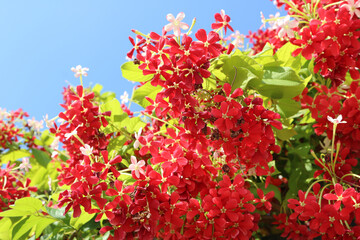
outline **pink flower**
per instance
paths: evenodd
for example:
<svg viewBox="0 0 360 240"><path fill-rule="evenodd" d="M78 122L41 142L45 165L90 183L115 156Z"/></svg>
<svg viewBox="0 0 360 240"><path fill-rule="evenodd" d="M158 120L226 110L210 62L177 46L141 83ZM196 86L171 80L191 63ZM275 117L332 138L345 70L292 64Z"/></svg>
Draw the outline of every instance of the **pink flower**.
<svg viewBox="0 0 360 240"><path fill-rule="evenodd" d="M349 0L347 1L348 3L341 6L346 7L344 8L348 9L348 10L350 14L352 18L354 14L354 12L359 19L360 17L360 10L356 9L360 7L360 1L359 1L355 3L354 0Z"/></svg>
<svg viewBox="0 0 360 240"><path fill-rule="evenodd" d="M19 168L25 170L23 171L28 172L30 167L31 169L32 167L31 165L28 157L24 157L23 159L22 157L22 162L19 166Z"/></svg>
<svg viewBox="0 0 360 240"><path fill-rule="evenodd" d="M140 160L138 163L137 160L135 156L131 156L131 163L128 168L129 169L132 171L135 171L135 174L137 178L140 178L140 173L144 175L145 175L145 173L143 169L141 168L146 165L144 160Z"/></svg>
<svg viewBox="0 0 360 240"><path fill-rule="evenodd" d="M74 75L76 78L82 76L88 76L87 70L88 72L89 70L89 68L84 67L83 69L80 64L79 66L78 64L78 66L75 67L77 68L72 67L71 70L72 71L75 73Z"/></svg>
<svg viewBox="0 0 360 240"><path fill-rule="evenodd" d="M185 17L185 13L181 12L177 15L176 20L172 14L168 14L166 17L167 19L170 23L164 26L165 31L169 32L169 31L173 30L176 37L179 37L181 33L181 32L180 28L184 30L185 30L189 29L189 25L185 23L181 22Z"/></svg>

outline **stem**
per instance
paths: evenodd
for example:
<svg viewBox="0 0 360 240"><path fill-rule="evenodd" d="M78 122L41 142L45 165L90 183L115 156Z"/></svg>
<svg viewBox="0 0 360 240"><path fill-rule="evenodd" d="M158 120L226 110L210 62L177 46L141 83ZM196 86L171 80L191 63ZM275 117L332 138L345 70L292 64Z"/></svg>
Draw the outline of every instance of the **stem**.
<svg viewBox="0 0 360 240"><path fill-rule="evenodd" d="M133 101L132 101L134 96L135 86L132 91L131 99L130 99L128 107L130 110L131 104Z"/></svg>
<svg viewBox="0 0 360 240"><path fill-rule="evenodd" d="M305 194L305 199L309 193L314 185L319 182L326 181L331 181L327 179L321 179L319 180L318 180L312 183L309 187Z"/></svg>
<svg viewBox="0 0 360 240"><path fill-rule="evenodd" d="M196 22L196 18L193 18L192 23L187 33L185 34L188 35L189 35Z"/></svg>
<svg viewBox="0 0 360 240"><path fill-rule="evenodd" d="M335 135L336 131L337 123L334 123L333 128L332 144L331 149L331 161L333 173L335 173L335 166L336 158L335 161L333 155L334 153L334 149Z"/></svg>
<svg viewBox="0 0 360 240"><path fill-rule="evenodd" d="M328 184L326 185L322 188L319 196L319 200L318 203L321 208L321 205L322 195L324 191L327 187L331 185L332 184Z"/></svg>
<svg viewBox="0 0 360 240"><path fill-rule="evenodd" d="M80 80L81 86L83 86L82 75L80 73Z"/></svg>
<svg viewBox="0 0 360 240"><path fill-rule="evenodd" d="M343 0L333 3L331 3L325 6L322 7L325 9L332 6L337 5L343 2L346 2Z"/></svg>
<svg viewBox="0 0 360 240"><path fill-rule="evenodd" d="M154 119L162 122L171 126L175 128L176 127L172 124L164 120L158 118L154 116L148 114L144 112L143 115Z"/></svg>

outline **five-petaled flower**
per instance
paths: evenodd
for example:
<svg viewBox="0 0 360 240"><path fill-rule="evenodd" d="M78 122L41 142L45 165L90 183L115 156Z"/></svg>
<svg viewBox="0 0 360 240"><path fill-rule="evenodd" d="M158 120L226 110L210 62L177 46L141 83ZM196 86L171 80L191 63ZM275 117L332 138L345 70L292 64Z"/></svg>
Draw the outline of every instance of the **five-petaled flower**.
<svg viewBox="0 0 360 240"><path fill-rule="evenodd" d="M128 102L129 100L129 96L127 92L128 91L124 91L123 95L120 96L121 103L123 104Z"/></svg>
<svg viewBox="0 0 360 240"><path fill-rule="evenodd" d="M88 76L87 70L88 72L89 70L89 68L85 67L83 69L81 65L77 65L76 68L72 67L71 70L71 71L75 73L74 76L77 78L81 76Z"/></svg>
<svg viewBox="0 0 360 240"><path fill-rule="evenodd" d="M342 121L342 115L340 115L336 118L335 119L329 116L327 116L328 121L329 121L334 124L345 123L346 123L346 121Z"/></svg>
<svg viewBox="0 0 360 240"><path fill-rule="evenodd" d="M93 151L93 147L91 147L87 144L85 144L84 147L80 147L80 150L82 154L86 156L90 156L91 155Z"/></svg>
<svg viewBox="0 0 360 240"><path fill-rule="evenodd" d="M184 30L185 30L189 29L189 25L185 23L181 22L185 17L185 13L181 12L175 17L177 18L174 18L173 14L168 14L166 17L167 19L170 23L164 26L165 31L168 32L172 30L174 31L174 35L177 37L179 37L181 33L181 32L180 28Z"/></svg>
<svg viewBox="0 0 360 240"><path fill-rule="evenodd" d="M355 4L355 0L347 0L347 4L342 5L342 7L346 7L344 8L348 9L348 10L352 18L354 14L354 12L359 19L360 17L360 10L357 8L360 8L360 1L357 1Z"/></svg>
<svg viewBox="0 0 360 240"><path fill-rule="evenodd" d="M144 160L141 160L138 162L135 156L131 156L131 163L128 168L129 169L134 172L137 178L140 178L140 173L144 175L145 175L145 173L143 169L141 168L146 165Z"/></svg>

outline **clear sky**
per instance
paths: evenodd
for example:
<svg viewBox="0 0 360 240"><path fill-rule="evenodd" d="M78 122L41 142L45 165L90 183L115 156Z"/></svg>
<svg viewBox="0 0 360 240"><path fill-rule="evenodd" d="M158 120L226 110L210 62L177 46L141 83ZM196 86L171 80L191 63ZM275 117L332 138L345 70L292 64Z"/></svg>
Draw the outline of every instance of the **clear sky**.
<svg viewBox="0 0 360 240"><path fill-rule="evenodd" d="M79 65L90 68L89 76L84 78L84 86L94 85L98 82L104 86L104 90L116 92L118 99L125 90L131 93L133 84L122 78L120 68L121 64L125 62L126 53L132 48L128 38L132 29L137 29L144 33L152 31L160 33L163 26L168 23L166 19L166 14L171 13L175 15L182 10L186 15L184 21L190 25L194 16L198 20L193 31L202 28L208 31L214 19L214 14L223 8L232 20L231 26L242 33L247 34L249 30L255 31L261 26L260 15L261 10L266 17L279 11L270 0L228 0L210 1L194 0L170 1L158 0L146 1L140 0L134 1L112 0L64 0L59 1L41 0L12 0L10 1L0 1L0 81L1 85L0 100L0 107L9 110L15 110L21 107L39 121L47 112L51 118L55 116L63 109L59 105L62 101L62 89L70 83L74 85L79 84L79 80L74 77L69 68Z"/></svg>

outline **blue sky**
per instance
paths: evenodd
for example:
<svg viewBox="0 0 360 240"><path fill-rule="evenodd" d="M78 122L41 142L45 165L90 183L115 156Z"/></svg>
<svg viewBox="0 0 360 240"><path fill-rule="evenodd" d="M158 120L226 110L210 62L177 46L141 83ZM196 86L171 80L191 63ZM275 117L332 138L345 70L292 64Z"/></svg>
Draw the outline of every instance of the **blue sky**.
<svg viewBox="0 0 360 240"><path fill-rule="evenodd" d="M59 105L62 101L62 89L69 84L78 85L80 81L74 77L69 68L79 65L90 68L89 76L84 78L84 86L94 85L100 83L105 91L112 91L116 93L118 98L125 90L131 92L133 84L123 79L121 75L120 66L126 61L125 57L131 46L127 37L132 34L130 29L137 29L145 33L152 31L160 33L163 26L167 23L165 14L172 13L185 12L186 16L184 22L191 24L192 19L196 16L197 22L193 31L202 28L210 31L210 26L214 19L214 14L223 8L232 20L231 26L242 33L247 34L249 30L255 31L261 26L260 15L261 10L266 17L279 11L270 0L261 0L247 1L243 0L199 1L193 0L171 1L155 0L151 1L91 0L63 0L59 1L33 0L0 1L0 81L2 90L0 96L0 107L9 110L15 110L21 107L32 116L39 120L47 113L51 117L56 116L62 109Z"/></svg>

